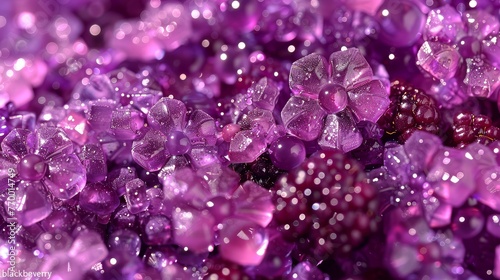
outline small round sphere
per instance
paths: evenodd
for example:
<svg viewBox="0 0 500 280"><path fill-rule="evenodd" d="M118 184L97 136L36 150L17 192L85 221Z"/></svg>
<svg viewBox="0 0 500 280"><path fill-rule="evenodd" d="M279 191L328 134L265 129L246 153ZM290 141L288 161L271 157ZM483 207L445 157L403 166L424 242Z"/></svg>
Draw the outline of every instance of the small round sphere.
<svg viewBox="0 0 500 280"><path fill-rule="evenodd" d="M108 247L112 250L114 249L121 250L134 256L138 256L140 252L141 246L141 240L138 234L133 231L126 229L121 229L113 232L110 236L108 242Z"/></svg>
<svg viewBox="0 0 500 280"><path fill-rule="evenodd" d="M47 165L42 157L38 155L33 154L29 154L22 158L18 165L18 171L21 178L25 180L38 181L45 177L46 169L47 169Z"/></svg>
<svg viewBox="0 0 500 280"><path fill-rule="evenodd" d="M319 103L328 113L333 114L341 111L345 109L347 105L348 101L347 94L345 88L340 85L336 84L327 84L320 90L318 98Z"/></svg>
<svg viewBox="0 0 500 280"><path fill-rule="evenodd" d="M481 212L476 208L466 208L458 211L454 218L452 223L451 228L455 235L464 238L471 238L477 235L482 230L485 223L485 219Z"/></svg>
<svg viewBox="0 0 500 280"><path fill-rule="evenodd" d="M167 141L165 142L165 146L168 152L172 155L182 155L186 153L190 150L191 146L190 140L186 135L186 134L180 131L171 131L167 136Z"/></svg>
<svg viewBox="0 0 500 280"><path fill-rule="evenodd" d="M228 124L224 126L222 130L222 137L224 141L229 142L230 142L237 132L239 132L241 128L240 127L238 124Z"/></svg>
<svg viewBox="0 0 500 280"><path fill-rule="evenodd" d="M304 144L301 140L293 136L284 136L279 138L270 145L269 151L271 160L274 165L279 168L285 170L291 170L300 165L304 160L306 156L306 152Z"/></svg>

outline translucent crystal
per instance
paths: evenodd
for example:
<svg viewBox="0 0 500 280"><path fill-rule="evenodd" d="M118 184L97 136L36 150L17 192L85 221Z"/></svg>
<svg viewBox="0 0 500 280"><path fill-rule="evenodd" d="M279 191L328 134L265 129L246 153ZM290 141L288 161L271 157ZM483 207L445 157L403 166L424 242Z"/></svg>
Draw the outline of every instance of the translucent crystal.
<svg viewBox="0 0 500 280"><path fill-rule="evenodd" d="M424 39L429 40L434 38L438 38L442 42L447 43L454 42L457 38L461 37L464 32L464 26L462 22L461 16L456 9L447 4L443 6L436 9L431 10L428 15L424 31Z"/></svg>
<svg viewBox="0 0 500 280"><path fill-rule="evenodd" d="M77 112L73 111L69 111L65 117L60 121L59 120L58 126L62 128L66 133L71 140L79 144L79 145L83 145L87 140L88 136L89 128L87 121L83 115Z"/></svg>
<svg viewBox="0 0 500 280"><path fill-rule="evenodd" d="M473 10L463 13L463 21L465 22L469 34L474 36L479 40L483 39L488 35L498 33L500 27L500 23L498 19L485 10Z"/></svg>
<svg viewBox="0 0 500 280"><path fill-rule="evenodd" d="M467 88L467 93L469 96L482 97L489 97L497 90L500 85L500 70L486 62L478 58L474 58L472 59L468 58L465 60L467 69L465 77L463 81Z"/></svg>
<svg viewBox="0 0 500 280"><path fill-rule="evenodd" d="M200 145L207 146L211 146L215 145L217 139L215 135L216 133L215 120L211 116L204 112L200 110L195 110L191 114L184 130L184 132L190 140L191 145L196 146Z"/></svg>
<svg viewBox="0 0 500 280"><path fill-rule="evenodd" d="M357 121L366 121L377 122L389 106L390 103L388 91L380 80L372 80L362 85L357 84L356 88L348 91L349 101L349 107L357 118Z"/></svg>
<svg viewBox="0 0 500 280"><path fill-rule="evenodd" d="M81 161L85 167L87 172L87 180L90 182L96 182L101 181L105 179L107 174L107 168L106 159L103 151L100 145L92 144L87 144L82 147L79 157Z"/></svg>
<svg viewBox="0 0 500 280"><path fill-rule="evenodd" d="M8 217L16 217L18 223L24 226L30 226L46 218L52 212L52 206L47 199L47 194L44 192L40 183L34 182L33 183L22 181L17 186L15 193L14 201L5 200L5 207Z"/></svg>
<svg viewBox="0 0 500 280"><path fill-rule="evenodd" d="M348 152L359 147L363 140L362 136L358 129L354 120L348 112L336 114L331 114L326 117L324 129L318 140L318 144L325 149L337 149Z"/></svg>
<svg viewBox="0 0 500 280"><path fill-rule="evenodd" d="M233 194L232 198L236 204L236 209L234 212L235 217L258 224L259 226L265 227L271 222L274 205L271 200L272 196L270 192L252 181L247 181L239 186Z"/></svg>
<svg viewBox="0 0 500 280"><path fill-rule="evenodd" d="M265 152L266 146L265 138L257 135L251 131L245 130L237 133L231 141L229 152L229 156L230 160L234 163L241 163L252 162Z"/></svg>
<svg viewBox="0 0 500 280"><path fill-rule="evenodd" d="M85 168L81 163L77 156L73 154L66 156L59 156L52 158L47 162L48 166L48 171L46 176L43 180L43 184L48 188L55 197L62 199L68 199L73 197L81 191L85 187L86 181L86 172Z"/></svg>
<svg viewBox="0 0 500 280"><path fill-rule="evenodd" d="M316 139L321 133L323 126L323 119L326 115L326 113L319 105L316 101L311 99L293 96L288 100L281 113L282 120L289 133L305 141L310 141Z"/></svg>
<svg viewBox="0 0 500 280"><path fill-rule="evenodd" d="M109 130L111 126L112 116L113 110L116 105L116 102L111 100L104 100L100 101L92 101L89 106L89 109L87 113L87 119L92 129L99 131L105 131Z"/></svg>
<svg viewBox="0 0 500 280"><path fill-rule="evenodd" d="M261 227L251 222L238 219L226 219L222 225L219 237L221 241L219 248L221 256L225 259L245 266L256 265L260 264L264 257L269 242L267 232Z"/></svg>
<svg viewBox="0 0 500 280"><path fill-rule="evenodd" d="M418 65L425 71L431 75L435 78L441 80L447 80L453 77L458 69L459 63L461 57L456 49L448 45L436 42L432 42L426 41L420 48L417 54Z"/></svg>
<svg viewBox="0 0 500 280"><path fill-rule="evenodd" d="M136 169L133 167L128 167L126 168L121 168L115 169L110 172L109 173L107 180L120 196L126 193L126 189L125 187L127 182L131 181L136 178L137 178Z"/></svg>
<svg viewBox="0 0 500 280"><path fill-rule="evenodd" d="M349 48L349 49L332 53L329 58L332 69L332 75L330 83L342 85L347 91L365 84L373 79L373 73L371 68L359 49L355 48Z"/></svg>
<svg viewBox="0 0 500 280"><path fill-rule="evenodd" d="M143 230L144 235L143 238L144 242L149 245L163 245L167 244L170 240L171 236L171 226L172 228L171 222L167 217L160 215L154 215L149 217L148 217L144 223Z"/></svg>
<svg viewBox="0 0 500 280"><path fill-rule="evenodd" d="M254 106L267 110L273 110L277 102L278 94L279 96L280 91L277 84L273 80L266 78L268 77L264 77L252 85L248 91L252 96L252 101Z"/></svg>
<svg viewBox="0 0 500 280"><path fill-rule="evenodd" d="M79 196L79 204L81 208L89 212L94 213L100 215L105 215L110 214L118 207L120 203L119 198L117 194L113 188L109 185L98 182L99 183L89 183L82 191Z"/></svg>
<svg viewBox="0 0 500 280"><path fill-rule="evenodd" d="M317 98L317 97L322 86L328 82L329 71L329 67L328 63L324 57L318 54L311 54L298 60L293 63L290 72L289 84L291 89L294 94L312 98Z"/></svg>
<svg viewBox="0 0 500 280"><path fill-rule="evenodd" d="M118 108L113 111L111 117L111 122L110 126L111 130L119 140L134 140L138 136L138 132L144 125L144 117L140 112L136 110L131 108L124 107L122 108Z"/></svg>
<svg viewBox="0 0 500 280"><path fill-rule="evenodd" d="M165 163L167 159L168 153L165 149L166 136L159 131L155 129L151 129L146 133L142 139L136 140L133 142L132 149L132 156L135 162L148 171L156 171L160 169Z"/></svg>
<svg viewBox="0 0 500 280"><path fill-rule="evenodd" d="M75 263L74 264L79 267L84 271L90 269L92 266L101 261L107 256L108 252L106 246L98 233L91 231L84 231L77 236L68 252L68 256L72 258Z"/></svg>
<svg viewBox="0 0 500 280"><path fill-rule="evenodd" d="M150 202L146 193L146 184L141 179L137 178L126 183L125 188L126 188L125 199L130 213L135 214L139 213L146 210L149 206Z"/></svg>
<svg viewBox="0 0 500 280"><path fill-rule="evenodd" d="M184 104L180 101L175 99L166 98L162 98L151 108L148 114L147 118L148 122L153 128L161 131L167 133L173 130L182 130L185 125L186 108Z"/></svg>
<svg viewBox="0 0 500 280"><path fill-rule="evenodd" d="M213 228L215 224L214 218L207 212L203 211L199 211L192 208L176 208L172 215L173 231L173 236L175 241L179 246L186 247L191 251L200 253L209 251L211 246L213 246L214 236Z"/></svg>

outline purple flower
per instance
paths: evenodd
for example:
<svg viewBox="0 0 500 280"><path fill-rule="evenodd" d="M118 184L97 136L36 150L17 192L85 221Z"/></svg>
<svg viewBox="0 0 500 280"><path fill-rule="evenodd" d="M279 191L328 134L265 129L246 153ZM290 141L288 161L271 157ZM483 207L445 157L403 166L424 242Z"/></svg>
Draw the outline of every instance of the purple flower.
<svg viewBox="0 0 500 280"><path fill-rule="evenodd" d="M318 54L312 54L296 61L292 65L290 76L290 87L295 95L289 99L281 113L282 120L290 133L305 141L318 140L319 145L323 148L332 149L338 149L347 152L360 146L362 142L362 137L356 126L359 121L367 121L376 122L388 107L390 102L388 90L379 79L375 79L371 67L357 48L351 48L346 50L333 53L330 57L330 64L325 58Z"/></svg>
<svg viewBox="0 0 500 280"><path fill-rule="evenodd" d="M52 127L40 127L33 132L25 129L15 129L9 133L1 143L0 162L1 169L10 171L0 173L0 181L6 181L10 183L20 180L14 197L16 214L22 225L30 225L43 219L49 215L52 207L47 197L54 197L58 199L65 200L72 198L82 190L86 183L86 170L74 152L73 143L61 129ZM15 184L1 184L9 187Z"/></svg>

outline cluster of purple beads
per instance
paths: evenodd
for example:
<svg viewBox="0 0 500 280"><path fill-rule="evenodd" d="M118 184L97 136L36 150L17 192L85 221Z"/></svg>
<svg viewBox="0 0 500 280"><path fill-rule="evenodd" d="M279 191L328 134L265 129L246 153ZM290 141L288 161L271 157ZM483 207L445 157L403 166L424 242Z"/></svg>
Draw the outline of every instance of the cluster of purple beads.
<svg viewBox="0 0 500 280"><path fill-rule="evenodd" d="M465 279L500 279L500 2L496 0L257 0L184 0L177 1L145 0L25 0L0 3L0 270L51 271L51 279Z"/></svg>

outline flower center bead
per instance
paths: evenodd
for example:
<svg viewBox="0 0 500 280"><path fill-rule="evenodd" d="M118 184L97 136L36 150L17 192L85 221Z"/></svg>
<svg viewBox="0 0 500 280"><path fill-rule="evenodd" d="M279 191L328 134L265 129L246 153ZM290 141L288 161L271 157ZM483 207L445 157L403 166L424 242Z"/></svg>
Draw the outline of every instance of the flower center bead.
<svg viewBox="0 0 500 280"><path fill-rule="evenodd" d="M41 156L33 154L29 154L22 158L18 165L18 171L21 178L25 180L36 181L41 180L45 176L46 168L46 164L44 160Z"/></svg>
<svg viewBox="0 0 500 280"><path fill-rule="evenodd" d="M168 150L171 155L182 155L186 153L190 150L191 146L190 141L186 134L180 131L174 131L169 133L167 137L167 141L165 144L166 149Z"/></svg>
<svg viewBox="0 0 500 280"><path fill-rule="evenodd" d="M320 90L318 98L319 103L327 112L331 114L339 112L345 109L347 105L348 101L347 94L345 90L341 85L335 84L327 84Z"/></svg>

